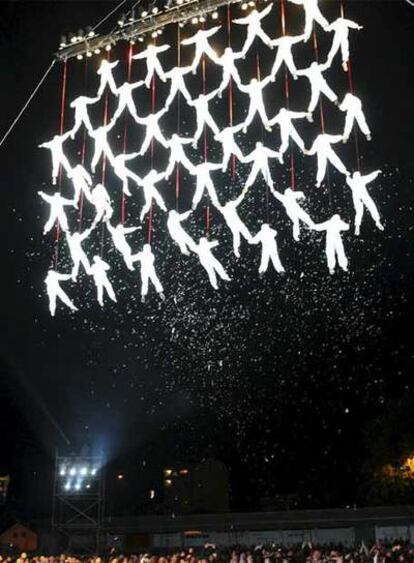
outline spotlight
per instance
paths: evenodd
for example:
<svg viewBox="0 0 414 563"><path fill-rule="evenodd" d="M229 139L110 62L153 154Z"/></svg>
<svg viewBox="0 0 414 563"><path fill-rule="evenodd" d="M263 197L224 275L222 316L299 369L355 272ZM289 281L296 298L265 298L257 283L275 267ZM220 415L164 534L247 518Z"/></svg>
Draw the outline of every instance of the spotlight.
<svg viewBox="0 0 414 563"><path fill-rule="evenodd" d="M176 1L177 5L182 5L184 0L178 0Z"/></svg>
<svg viewBox="0 0 414 563"><path fill-rule="evenodd" d="M71 482L69 481L67 481L64 486L64 489L68 491L71 489Z"/></svg>
<svg viewBox="0 0 414 563"><path fill-rule="evenodd" d="M77 40L80 41L84 38L84 31L83 29L79 29L78 31Z"/></svg>
<svg viewBox="0 0 414 563"><path fill-rule="evenodd" d="M86 30L88 38L89 37L93 37L95 36L95 32L92 28L91 26L87 26Z"/></svg>
<svg viewBox="0 0 414 563"><path fill-rule="evenodd" d="M117 23L118 23L119 26L122 27L125 25L126 21L126 17L125 13L122 13Z"/></svg>
<svg viewBox="0 0 414 563"><path fill-rule="evenodd" d="M242 11L243 10L247 10L248 6L248 3L244 2L243 2L241 6Z"/></svg>
<svg viewBox="0 0 414 563"><path fill-rule="evenodd" d="M107 45L106 44L105 49L107 52L111 51L111 47L112 49L111 45Z"/></svg>
<svg viewBox="0 0 414 563"><path fill-rule="evenodd" d="M255 2L252 0L250 0L248 3L248 4L250 7L254 7L255 6Z"/></svg>
<svg viewBox="0 0 414 563"><path fill-rule="evenodd" d="M80 474L84 476L87 475L88 470L87 467L82 467L80 471Z"/></svg>
<svg viewBox="0 0 414 563"><path fill-rule="evenodd" d="M135 9L133 8L130 13L128 20L130 22L134 22L136 18L135 13Z"/></svg>
<svg viewBox="0 0 414 563"><path fill-rule="evenodd" d="M72 467L69 472L70 475L72 476L76 475L77 471L75 467ZM77 58L79 58L79 56L83 57L80 55L79 54Z"/></svg>
<svg viewBox="0 0 414 563"><path fill-rule="evenodd" d="M93 468L91 471L91 475L94 476L95 476L97 472L97 468Z"/></svg>
<svg viewBox="0 0 414 563"><path fill-rule="evenodd" d="M160 35L164 34L163 33L163 31L164 30L161 29L157 30L157 34Z"/></svg>
<svg viewBox="0 0 414 563"><path fill-rule="evenodd" d="M198 23L198 19L197 17L193 17L191 20L192 25L193 24L197 24Z"/></svg>
<svg viewBox="0 0 414 563"><path fill-rule="evenodd" d="M185 24L185 22L179 22L179 26L180 28L184 28Z"/></svg>
<svg viewBox="0 0 414 563"><path fill-rule="evenodd" d="M140 36L138 37L138 41L142 43L143 41L144 43L144 37Z"/></svg>
<svg viewBox="0 0 414 563"><path fill-rule="evenodd" d="M216 20L216 18L217 20L219 15L217 11L214 11L212 14L212 19Z"/></svg>
<svg viewBox="0 0 414 563"><path fill-rule="evenodd" d="M86 485L86 489L90 489L91 485L89 483Z"/></svg>
<svg viewBox="0 0 414 563"><path fill-rule="evenodd" d="M77 40L76 36L72 33L69 34L69 39L72 44L76 43L77 41Z"/></svg>
<svg viewBox="0 0 414 563"><path fill-rule="evenodd" d="M153 31L151 34L152 39L153 38L156 38L157 36L157 31Z"/></svg>
<svg viewBox="0 0 414 563"><path fill-rule="evenodd" d="M123 474L118 474L117 478L119 479L117 480L121 480L125 477L124 476Z"/></svg>
<svg viewBox="0 0 414 563"><path fill-rule="evenodd" d="M67 41L67 39L65 35L62 35L60 39L60 48L62 48L66 47Z"/></svg>
<svg viewBox="0 0 414 563"><path fill-rule="evenodd" d="M145 11L145 10L141 13L141 17L144 18L147 16L148 16L148 11Z"/></svg>
<svg viewBox="0 0 414 563"><path fill-rule="evenodd" d="M135 40L130 39L132 40L129 41L130 45L135 45Z"/></svg>
<svg viewBox="0 0 414 563"><path fill-rule="evenodd" d="M66 475L66 469L63 465L60 470L60 475L62 476Z"/></svg>
<svg viewBox="0 0 414 563"><path fill-rule="evenodd" d="M86 55L88 58L92 57L92 52L88 51L86 54Z"/></svg>
<svg viewBox="0 0 414 563"><path fill-rule="evenodd" d="M154 7L152 10L152 14L156 15L158 12L158 7Z"/></svg>
<svg viewBox="0 0 414 563"><path fill-rule="evenodd" d="M74 487L76 491L79 491L81 487L81 483L79 480L77 483L76 481L75 487Z"/></svg>
<svg viewBox="0 0 414 563"><path fill-rule="evenodd" d="M202 23L203 23L207 20L206 19L203 15L199 17L199 21Z"/></svg>
<svg viewBox="0 0 414 563"><path fill-rule="evenodd" d="M98 48L97 47L94 51L94 53L98 55L99 54L101 53L101 50Z"/></svg>

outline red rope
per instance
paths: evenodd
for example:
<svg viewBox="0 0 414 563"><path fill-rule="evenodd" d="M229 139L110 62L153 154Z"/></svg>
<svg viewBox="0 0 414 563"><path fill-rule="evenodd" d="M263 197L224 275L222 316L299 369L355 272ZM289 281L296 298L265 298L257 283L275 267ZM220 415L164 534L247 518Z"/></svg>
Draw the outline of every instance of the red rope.
<svg viewBox="0 0 414 563"><path fill-rule="evenodd" d="M151 101L152 113L155 113L156 101L156 78L155 71L152 78L151 93ZM148 244L151 244L152 239L153 223L153 205L151 201L151 203L148 218ZM154 148L154 138L152 138L150 148L151 165L151 169L153 168Z"/></svg>
<svg viewBox="0 0 414 563"><path fill-rule="evenodd" d="M347 71L348 85L350 93L354 94L352 67L351 61L349 56L349 60L347 64ZM361 169L360 164L360 158L358 138L357 130L354 127L354 131L355 153L357 166L359 173ZM343 19L345 16L344 5L344 1L340 0L340 15Z"/></svg>
<svg viewBox="0 0 414 563"><path fill-rule="evenodd" d="M290 148L290 183L293 190L295 189L295 178L294 153L292 144L292 140L290 138L289 142ZM284 68L285 72L285 91L286 105L288 112L290 109L290 89L288 69L285 62ZM281 18L282 30L283 36L286 36L286 19L285 4L285 0L281 0Z"/></svg>
<svg viewBox="0 0 414 563"><path fill-rule="evenodd" d="M127 81L129 82L131 81L132 67L133 45L134 44L130 43L127 52ZM127 147L128 125L128 112L125 112L124 117L123 145L123 154L125 154ZM126 197L124 192L122 189L121 200L121 222L124 226L126 219Z"/></svg>
<svg viewBox="0 0 414 563"><path fill-rule="evenodd" d="M63 66L62 85L61 95L60 114L60 125L59 130L61 136L64 130L65 103L66 101L67 77L67 61L65 61ZM56 221L55 240L55 256L54 260L56 269L58 260L58 256L60 233L60 225L58 220ZM59 192L61 191L62 173L62 164L59 168L58 179L58 186Z"/></svg>
<svg viewBox="0 0 414 563"><path fill-rule="evenodd" d="M233 79L231 76L228 86L228 122L230 127L233 126ZM227 39L228 47L232 48L231 47L231 7L230 2L227 6ZM236 156L232 153L231 162L231 170L232 178L234 179L236 172Z"/></svg>
<svg viewBox="0 0 414 563"><path fill-rule="evenodd" d="M179 204L180 186L180 163L178 162L176 163L175 186L176 210L178 211ZM181 41L181 35L180 26L181 25L177 24L177 66L181 68L181 47L180 49ZM178 91L177 96L178 97L177 102L177 134L180 135L181 110L181 93L182 92Z"/></svg>
<svg viewBox="0 0 414 563"><path fill-rule="evenodd" d="M81 164L83 167L85 163L86 151L86 129L84 126L82 135L81 156ZM79 231L83 230L82 229L83 210L84 206L84 194L82 190L80 194L79 217ZM87 80L88 60L89 59L85 58L84 77L84 89L86 92L87 84Z"/></svg>

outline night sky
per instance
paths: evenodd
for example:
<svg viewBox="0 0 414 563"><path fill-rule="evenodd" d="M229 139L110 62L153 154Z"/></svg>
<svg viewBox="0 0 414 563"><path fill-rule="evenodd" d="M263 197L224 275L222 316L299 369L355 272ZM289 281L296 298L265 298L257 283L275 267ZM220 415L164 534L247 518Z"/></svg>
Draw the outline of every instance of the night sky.
<svg viewBox="0 0 414 563"><path fill-rule="evenodd" d="M195 257L184 258L166 235L163 215L155 209L153 240L157 271L165 286L164 303L152 292L144 305L140 301L139 271L128 272L106 238L102 255L112 266L111 277L119 303L108 302L102 311L96 302L94 288L82 272L77 283L65 286L81 310L75 314L60 306L54 319L50 318L43 280L54 256L53 236L41 236L48 208L35 193L38 189L51 190L49 153L36 147L58 132L62 66L56 65L30 107L0 151L2 250L1 380L2 472L12 472L13 500L19 513L29 516L47 512L55 449L74 451L86 443L95 451L104 450L113 475L122 470L125 475L114 511L136 511L145 506L149 488L157 487L162 466L176 461L186 463L212 457L224 460L230 471L232 509L257 509L262 497L294 493L300 507L342 506L367 503L364 481L373 446L369 427L412 399L413 234L413 62L414 8L404 1L345 1L346 16L365 27L352 35L351 54L355 89L361 100L374 137L370 144L359 136L362 172L384 171L370 189L384 220L385 232L380 232L365 214L359 239L348 232L343 239L350 263L349 272L330 276L326 266L323 235L304 230L299 244L292 240L290 225L274 200L267 203L265 184L256 186L243 204L243 218L254 233L266 218L278 229L279 252L287 272L281 276L270 270L262 279L258 277L259 248L243 245L240 261L232 255L230 234L217 213L213 213L210 236L222 240L218 255L233 279L214 292ZM0 128L4 132L51 61L61 34L94 24L116 4L100 2L16 2L1 3L0 34L1 57ZM314 188L315 162L295 152L296 187L305 191L309 213L318 221L326 220L337 209L348 223L354 218L351 198L338 172L320 189ZM85 92L92 96L98 84L95 73L99 57L90 59L85 80L85 61L68 62L68 101ZM240 166L234 181L228 173L220 192L225 197L239 192L248 170ZM337 58L328 80L342 98L348 83ZM294 109L301 109L309 94L306 79L291 84ZM249 153L260 136L269 146L275 134L263 133L258 125L249 132L242 150ZM299 33L303 20L301 10L289 4L287 26L289 33ZM324 99L328 133L338 132L338 110ZM189 228L195 237L205 231L205 199ZM353 137L337 150L351 167L356 166ZM187 177L182 179L179 209L186 210L193 192ZM278 5L265 25L272 38L281 35ZM316 111L314 124L304 123L302 130L308 147L320 127ZM307 67L314 55L310 44L298 53L297 67ZM275 83L275 93L266 101L275 109L283 103L283 83ZM340 15L338 2L320 2L329 21ZM257 61L254 48L241 68L243 77L251 75ZM128 224L134 225L140 208L137 202L127 202ZM124 64L116 78L125 80L125 43L112 51ZM258 51L262 72L268 72L273 58L262 48ZM194 130L194 119L182 111L181 134ZM63 240L59 249L59 268L63 271L70 264ZM227 122L225 95L214 111L223 125ZM207 69L208 90L215 88L219 78L211 64ZM286 164L275 177L280 189L287 187L288 172ZM146 238L146 224L130 241L138 249ZM175 43L177 29L166 30L159 41ZM236 100L235 123L241 120L247 107ZM209 159L219 160L217 145L209 143ZM164 131L176 131L177 118L164 122ZM168 69L175 64L175 51L162 59ZM141 79L144 66L134 63L133 79ZM143 115L149 111L149 93L143 93ZM241 46L243 35L234 31L234 48ZM200 75L189 79L190 89L199 87ZM216 40L217 49L225 47L225 31ZM166 91L159 85L156 104L161 104ZM128 139L132 150L137 144L130 126ZM92 244L94 251L100 251L100 233ZM183 38L193 32L190 24L181 30ZM73 113L66 107L65 119L69 127ZM182 64L190 62L191 49L186 49ZM173 184L167 205L175 206ZM73 143L73 156L81 149L79 139ZM153 159L162 168L162 149ZM321 36L320 49L324 54L328 45ZM95 124L102 123L102 111L94 116ZM201 148L190 157L201 160ZM219 13L225 29L226 10ZM234 5L233 18L243 13Z"/></svg>

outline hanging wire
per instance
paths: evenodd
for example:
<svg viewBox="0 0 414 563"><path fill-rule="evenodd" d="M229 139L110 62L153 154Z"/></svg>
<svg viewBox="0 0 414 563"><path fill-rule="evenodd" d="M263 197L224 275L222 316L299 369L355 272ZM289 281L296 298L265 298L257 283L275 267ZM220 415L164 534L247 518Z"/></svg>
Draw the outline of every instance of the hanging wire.
<svg viewBox="0 0 414 563"><path fill-rule="evenodd" d="M294 191L295 187L295 169L293 145L292 139L290 136L289 140L290 156L290 186ZM285 89L286 107L289 112L290 108L290 89L288 69L285 61L284 65L285 77ZM282 32L283 36L286 36L286 11L285 0L281 0L281 18Z"/></svg>
<svg viewBox="0 0 414 563"><path fill-rule="evenodd" d="M177 212L179 207L180 183L180 162L176 162L176 166L175 189L176 207ZM179 24L177 24L177 66L180 67L181 65L181 29ZM181 91L179 90L177 94L177 134L180 135L181 110Z"/></svg>
<svg viewBox="0 0 414 563"><path fill-rule="evenodd" d="M132 69L133 45L134 44L130 43L127 49L127 81L131 83ZM127 111L124 114L124 120L123 143L123 154L125 154L127 149L128 129L128 119L129 115ZM126 219L126 196L122 188L121 201L121 222L124 226Z"/></svg>
<svg viewBox="0 0 414 563"><path fill-rule="evenodd" d="M16 117L13 121L8 129L3 136L0 141L0 146L2 146L5 141L8 137L18 122L29 105L39 89L47 77L56 62L57 61L53 60L40 80L21 109Z"/></svg>
<svg viewBox="0 0 414 563"><path fill-rule="evenodd" d="M99 27L106 21L124 5L129 0L121 0L121 2L112 10L97 23L92 29L92 31L97 31L95 30Z"/></svg>
<svg viewBox="0 0 414 563"><path fill-rule="evenodd" d="M154 72L152 77L151 94L151 102L152 114L156 113L155 112L156 102L156 73ZM153 226L153 203L151 200L151 204L148 217L148 244L151 244L152 240ZM155 142L154 137L151 140L150 151L151 165L151 169L153 169L154 151ZM154 45L156 45L156 39L154 39Z"/></svg>
<svg viewBox="0 0 414 563"><path fill-rule="evenodd" d="M320 93L319 104L319 108L321 128L322 134L325 134L325 120L323 104L322 96ZM327 186L329 205L330 210L332 210L332 201L331 190L330 173L329 166L327 166L326 171L327 182ZM315 27L314 23L313 36L313 43L315 54L315 60L319 65L319 50L317 36Z"/></svg>
<svg viewBox="0 0 414 563"><path fill-rule="evenodd" d="M60 110L60 121L59 132L62 136L64 128L65 106L66 99L67 77L67 61L65 61L63 66L62 83L61 97ZM58 262L59 252L60 228L59 220L56 220L55 237L55 258L54 256L55 270ZM62 166L60 163L58 174L58 191L61 192L62 172Z"/></svg>
<svg viewBox="0 0 414 563"><path fill-rule="evenodd" d="M84 201L84 193L82 189L80 193L79 216L79 232L81 232L82 228L83 213ZM83 167L85 163L86 149L86 128L84 128L82 136L81 157L81 164ZM87 87L88 58L85 58L84 79L84 90L86 93Z"/></svg>

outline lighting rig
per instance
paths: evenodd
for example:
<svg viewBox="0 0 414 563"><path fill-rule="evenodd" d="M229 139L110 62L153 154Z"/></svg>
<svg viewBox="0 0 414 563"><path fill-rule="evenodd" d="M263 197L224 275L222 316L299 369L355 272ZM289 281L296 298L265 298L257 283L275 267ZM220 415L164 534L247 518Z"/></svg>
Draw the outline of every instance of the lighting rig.
<svg viewBox="0 0 414 563"><path fill-rule="evenodd" d="M86 32L79 30L78 34L69 34L68 37L62 36L59 49L55 56L58 61L63 61L75 57L82 60L84 56L89 57L100 54L102 50L109 51L117 43L122 40L134 43L136 41L143 42L146 36L154 38L161 34L164 27L172 23L177 23L183 26L187 23L197 24L205 22L207 18L218 19L219 15L217 10L221 7L229 4L240 3L243 10L251 6L255 6L255 2L251 0L247 2L240 0L175 0L175 5L168 5L162 9L155 6L142 11L138 16L135 9L127 15L123 14L118 18L117 27L113 32L105 35L99 35L91 28L87 28Z"/></svg>

